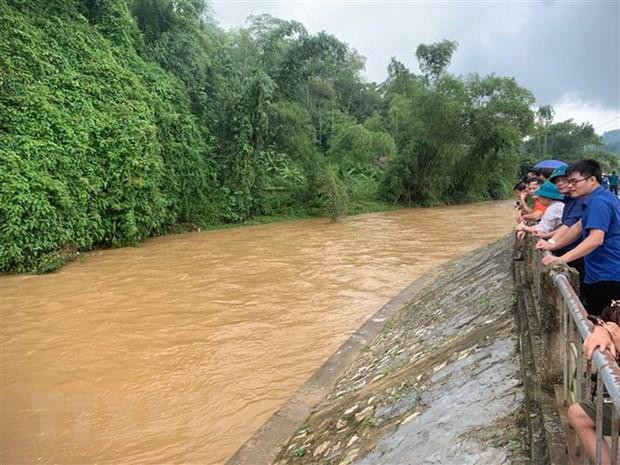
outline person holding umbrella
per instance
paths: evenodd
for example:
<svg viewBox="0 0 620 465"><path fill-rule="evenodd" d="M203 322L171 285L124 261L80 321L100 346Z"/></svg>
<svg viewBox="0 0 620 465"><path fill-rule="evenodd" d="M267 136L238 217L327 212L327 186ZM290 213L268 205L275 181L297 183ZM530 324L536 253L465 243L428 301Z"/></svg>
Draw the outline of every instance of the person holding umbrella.
<svg viewBox="0 0 620 465"><path fill-rule="evenodd" d="M537 172L539 176L543 181L548 180L552 174L554 170L560 167L566 167L569 165L563 161L557 160L544 160L539 162L535 165L533 169Z"/></svg>

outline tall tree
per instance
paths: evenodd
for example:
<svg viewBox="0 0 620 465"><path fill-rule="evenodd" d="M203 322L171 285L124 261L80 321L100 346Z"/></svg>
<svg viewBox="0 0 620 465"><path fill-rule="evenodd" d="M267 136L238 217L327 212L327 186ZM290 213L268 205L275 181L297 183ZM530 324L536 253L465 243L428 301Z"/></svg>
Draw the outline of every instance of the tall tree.
<svg viewBox="0 0 620 465"><path fill-rule="evenodd" d="M420 69L425 76L432 81L436 81L439 77L445 73L447 68L451 61L452 56L458 46L458 42L447 40L431 44L420 44L416 50L416 55L419 63Z"/></svg>

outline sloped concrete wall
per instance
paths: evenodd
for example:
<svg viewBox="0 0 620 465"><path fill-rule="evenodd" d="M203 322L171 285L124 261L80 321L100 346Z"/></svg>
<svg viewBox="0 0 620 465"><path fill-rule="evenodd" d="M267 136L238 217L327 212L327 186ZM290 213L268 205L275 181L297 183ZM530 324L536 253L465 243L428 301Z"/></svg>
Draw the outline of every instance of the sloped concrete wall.
<svg viewBox="0 0 620 465"><path fill-rule="evenodd" d="M512 270L512 245L510 237L448 265L388 322L381 333L367 346L339 380L335 388L306 420L300 430L286 441L275 460L276 465L308 463L377 465L420 464L489 464L527 463L527 437L523 417L524 393L521 381L517 332L513 313L515 298Z"/></svg>

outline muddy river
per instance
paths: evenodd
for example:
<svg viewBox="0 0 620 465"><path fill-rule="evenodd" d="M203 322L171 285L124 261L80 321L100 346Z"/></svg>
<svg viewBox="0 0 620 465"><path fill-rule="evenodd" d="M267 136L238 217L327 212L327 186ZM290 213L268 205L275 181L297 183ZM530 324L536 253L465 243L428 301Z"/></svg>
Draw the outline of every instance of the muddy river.
<svg viewBox="0 0 620 465"><path fill-rule="evenodd" d="M511 202L497 202L455 207L405 210L349 217L335 222L317 219L169 236L150 240L137 247L92 252L54 274L39 276L0 276L1 350L0 354L1 464L222 464L368 317L408 284L442 262L503 236L513 227Z"/></svg>

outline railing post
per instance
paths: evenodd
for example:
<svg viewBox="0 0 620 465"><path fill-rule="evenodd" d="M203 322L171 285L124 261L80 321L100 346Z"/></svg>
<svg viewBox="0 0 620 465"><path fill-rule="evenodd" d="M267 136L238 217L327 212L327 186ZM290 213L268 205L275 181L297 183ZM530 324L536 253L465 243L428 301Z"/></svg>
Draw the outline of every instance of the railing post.
<svg viewBox="0 0 620 465"><path fill-rule="evenodd" d="M603 427L603 394L604 388L600 371L597 369L596 394L596 422L595 426L596 434L596 440L595 463L597 465L601 465L602 455Z"/></svg>
<svg viewBox="0 0 620 465"><path fill-rule="evenodd" d="M564 334L562 326L562 322L565 317L564 306L562 296L558 293L548 267L541 266L542 255L537 253L537 260L540 270L538 273L539 288L537 306L538 310L540 325L545 337L545 345L546 357L545 366L547 381L552 382L560 379L564 371L562 358ZM575 271L565 265L554 265L553 268L557 272L565 275L571 284L579 279Z"/></svg>
<svg viewBox="0 0 620 465"><path fill-rule="evenodd" d="M569 322L569 316L565 302L562 305L562 348L563 346L562 354L563 376L563 401L566 406L569 394L569 359L570 345L568 336Z"/></svg>
<svg viewBox="0 0 620 465"><path fill-rule="evenodd" d="M612 402L612 409L611 422L612 420L611 429L611 459L612 465L618 465L619 461L618 452L618 440L620 421L619 414L618 410Z"/></svg>

